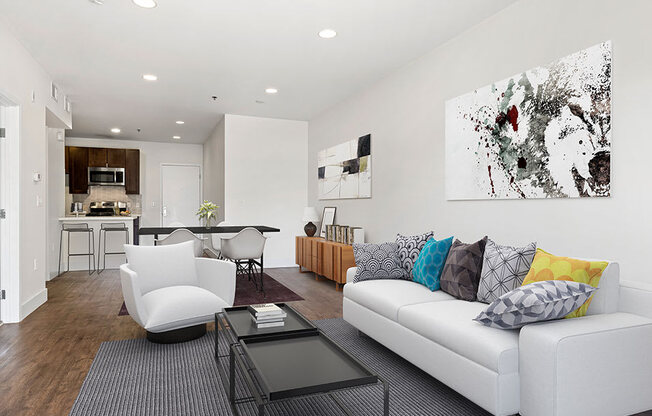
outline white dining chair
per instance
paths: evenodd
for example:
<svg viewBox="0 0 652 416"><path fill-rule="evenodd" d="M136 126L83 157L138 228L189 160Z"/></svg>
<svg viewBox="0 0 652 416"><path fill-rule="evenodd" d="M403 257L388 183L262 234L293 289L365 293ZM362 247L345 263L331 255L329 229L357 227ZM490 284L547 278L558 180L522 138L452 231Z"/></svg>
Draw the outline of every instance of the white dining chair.
<svg viewBox="0 0 652 416"><path fill-rule="evenodd" d="M248 227L231 237L222 237L220 242L222 258L233 261L236 265L238 270L241 274L246 274L250 280L253 279L257 289L264 293L263 274L264 270L263 263L263 255L265 243L267 238L259 231L252 227ZM255 270L256 266L260 268L259 278L257 283L255 277Z"/></svg>
<svg viewBox="0 0 652 416"><path fill-rule="evenodd" d="M188 241L194 241L194 249L195 257L203 257L204 245L206 238L200 238L190 231L184 228L181 228L174 231L164 238L155 240L155 245L168 245L177 244Z"/></svg>

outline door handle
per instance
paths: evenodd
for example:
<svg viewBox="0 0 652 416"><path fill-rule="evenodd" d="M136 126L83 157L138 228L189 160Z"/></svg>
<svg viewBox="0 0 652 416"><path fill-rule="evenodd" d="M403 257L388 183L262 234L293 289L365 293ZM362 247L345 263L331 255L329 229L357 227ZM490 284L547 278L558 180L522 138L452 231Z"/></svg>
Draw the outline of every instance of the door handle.
<svg viewBox="0 0 652 416"><path fill-rule="evenodd" d="M167 208L165 205L162 210L162 214L164 218L165 217L167 216Z"/></svg>

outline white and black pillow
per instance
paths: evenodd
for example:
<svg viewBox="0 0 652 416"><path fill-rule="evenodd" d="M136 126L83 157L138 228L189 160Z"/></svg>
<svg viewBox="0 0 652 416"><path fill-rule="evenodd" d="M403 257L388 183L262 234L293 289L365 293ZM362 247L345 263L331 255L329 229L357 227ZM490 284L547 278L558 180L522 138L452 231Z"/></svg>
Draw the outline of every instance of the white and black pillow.
<svg viewBox="0 0 652 416"><path fill-rule="evenodd" d="M586 284L572 281L558 280L551 280L532 283L518 288L500 297L489 305L485 311L480 313L474 320L484 325L501 329L516 329L530 323L558 319L562 318L579 308L591 297L596 288Z"/></svg>
<svg viewBox="0 0 652 416"><path fill-rule="evenodd" d="M353 244L353 249L357 271L354 277L354 282L379 279L404 279L408 278L405 271L400 264L398 254L398 245L395 243L388 242L379 244L364 243L360 244Z"/></svg>
<svg viewBox="0 0 652 416"><path fill-rule="evenodd" d="M522 285L524 279L530 269L534 257L536 253L536 243L533 242L524 247L515 247L498 245L490 239L488 239L483 256L482 270L477 295L477 300L481 302L490 303L505 294Z"/></svg>
<svg viewBox="0 0 652 416"><path fill-rule="evenodd" d="M396 241L398 248L398 254L401 265L406 272L408 277L410 277L415 263L421 251L428 240L433 237L434 231L429 232L424 234L411 236L405 236L397 233Z"/></svg>

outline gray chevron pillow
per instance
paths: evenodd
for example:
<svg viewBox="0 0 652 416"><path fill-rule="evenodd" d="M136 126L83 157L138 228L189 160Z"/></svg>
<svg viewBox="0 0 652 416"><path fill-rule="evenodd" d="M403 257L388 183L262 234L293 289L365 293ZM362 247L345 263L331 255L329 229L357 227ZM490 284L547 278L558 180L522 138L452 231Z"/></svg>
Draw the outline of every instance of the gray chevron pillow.
<svg viewBox="0 0 652 416"><path fill-rule="evenodd" d="M518 288L500 297L489 305L485 311L480 313L474 320L484 325L501 329L516 329L530 323L558 319L562 318L582 306L590 297L597 288L579 282L559 280L551 280L532 283Z"/></svg>
<svg viewBox="0 0 652 416"><path fill-rule="evenodd" d="M406 272L401 266L398 254L398 245L395 243L389 243L373 244L367 243L357 244L353 244L353 249L357 270L354 279L354 283L359 281L381 279L408 279Z"/></svg>

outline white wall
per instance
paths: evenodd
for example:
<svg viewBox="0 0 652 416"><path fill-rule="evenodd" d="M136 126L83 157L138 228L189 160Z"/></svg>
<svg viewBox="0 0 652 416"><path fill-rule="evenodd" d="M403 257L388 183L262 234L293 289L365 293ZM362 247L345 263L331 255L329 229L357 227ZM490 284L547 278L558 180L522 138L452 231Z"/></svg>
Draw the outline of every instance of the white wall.
<svg viewBox="0 0 652 416"><path fill-rule="evenodd" d="M48 128L47 135L47 150L48 154L47 165L47 187L48 215L47 219L48 235L47 261L48 267L48 280L56 277L58 270L59 251L60 225L57 219L65 215L65 156L64 129ZM62 140L58 141L59 133Z"/></svg>
<svg viewBox="0 0 652 416"><path fill-rule="evenodd" d="M130 140L99 139L87 138L72 138L66 138L66 145L75 146L117 148L131 148L140 150L140 190L142 197L142 214L139 226L160 226L160 169L162 163L193 164L203 166L202 145L198 144L193 144L153 142ZM147 244L151 243L151 238L144 237L142 243Z"/></svg>
<svg viewBox="0 0 652 416"><path fill-rule="evenodd" d="M224 168L225 124L223 116L215 128L211 133L207 140L203 145L203 164L204 168L203 183L203 199L211 201L219 206L217 222L223 221L225 217L224 208L224 177L225 173Z"/></svg>
<svg viewBox="0 0 652 416"><path fill-rule="evenodd" d="M16 322L30 313L47 299L45 284L47 277L47 242L45 237L47 226L47 184L45 180L36 183L32 181L32 173L38 172L45 176L47 168L47 148L46 111L50 109L51 119L55 119L60 126L71 127L71 115L63 110L63 90L57 103L48 95L52 79L10 32L0 17L0 51L2 51L2 63L0 67L0 94L4 95L20 107L19 150L17 155L19 177L17 181L19 191L18 195L20 210L6 213L14 219L18 218L19 237L18 242L18 266L15 275L19 281L15 286L6 280L1 284L7 289L8 303L12 305L9 310L4 306L2 319L8 322ZM37 197L42 203L37 206ZM32 92L36 98L32 103ZM12 279L8 276L4 279Z"/></svg>
<svg viewBox="0 0 652 416"><path fill-rule="evenodd" d="M432 229L439 238L454 235L465 241L477 240L486 234L500 243L520 245L535 239L542 248L563 255L620 260L623 279L651 280L644 248L652 245L652 222L649 217L652 195L648 169L652 145L649 126L652 90L650 70L652 63L652 36L648 21L652 11L652 2L640 0L622 2L601 0L520 1L367 89L310 121L309 128L308 202L322 207L325 201L317 202L316 159L318 150L368 133L372 134L373 196L370 200L326 201L337 208L338 223L366 227L368 241L392 240L396 233L417 233ZM446 100L527 69L544 64L606 40L613 40L612 198L579 199L466 201L446 201L444 191L444 104Z"/></svg>
<svg viewBox="0 0 652 416"><path fill-rule="evenodd" d="M265 253L265 267L286 267L295 265L294 252L294 237L303 233L303 224L301 220L307 197L307 142L308 122L232 115L226 114L225 119L225 210L227 223L237 225L266 225L281 228L281 233L269 233Z"/></svg>

